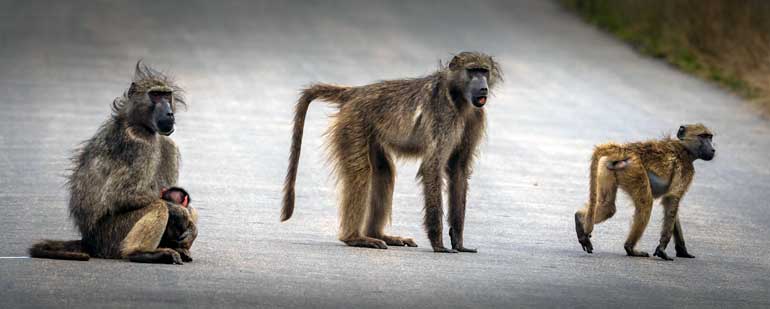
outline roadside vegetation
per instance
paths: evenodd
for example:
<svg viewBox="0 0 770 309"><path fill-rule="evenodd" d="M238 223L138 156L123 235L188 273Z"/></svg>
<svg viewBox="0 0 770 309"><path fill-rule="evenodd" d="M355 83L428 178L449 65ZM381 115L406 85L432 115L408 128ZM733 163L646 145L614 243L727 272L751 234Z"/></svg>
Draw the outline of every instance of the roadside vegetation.
<svg viewBox="0 0 770 309"><path fill-rule="evenodd" d="M581 15L588 22L594 24L627 42L641 52L665 60L681 70L715 82L736 93L761 105L765 111L770 111L770 1L764 0L560 0L564 5Z"/></svg>

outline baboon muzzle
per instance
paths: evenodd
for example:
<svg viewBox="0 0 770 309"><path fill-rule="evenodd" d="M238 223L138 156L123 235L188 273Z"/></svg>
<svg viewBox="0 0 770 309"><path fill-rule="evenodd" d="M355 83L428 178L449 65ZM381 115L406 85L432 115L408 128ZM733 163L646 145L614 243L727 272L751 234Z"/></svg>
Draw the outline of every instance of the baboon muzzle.
<svg viewBox="0 0 770 309"><path fill-rule="evenodd" d="M174 131L175 118L170 104L168 102L164 102L159 104L156 108L155 113L156 125L158 133L168 136L172 134Z"/></svg>
<svg viewBox="0 0 770 309"><path fill-rule="evenodd" d="M469 86L470 90L470 100L472 104L476 107L480 108L484 106L487 100L488 92L488 86L486 78L480 77L474 77L471 81Z"/></svg>

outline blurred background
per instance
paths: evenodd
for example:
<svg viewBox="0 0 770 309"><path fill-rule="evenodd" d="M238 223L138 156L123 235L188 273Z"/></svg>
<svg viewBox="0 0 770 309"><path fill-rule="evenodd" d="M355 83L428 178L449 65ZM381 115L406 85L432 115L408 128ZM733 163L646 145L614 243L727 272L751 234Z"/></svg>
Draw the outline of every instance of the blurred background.
<svg viewBox="0 0 770 309"><path fill-rule="evenodd" d="M757 1L102 1L0 1L0 307L161 307L174 306L193 307L478 307L699 306L769 306L770 240L770 162L770 130L761 101L767 97L767 3ZM468 49L495 55L506 76L485 107L488 117L487 135L471 178L465 234L466 245L480 249L480 254L433 255L422 226L422 197L415 178L417 163L399 161L390 234L414 237L420 248L392 248L380 251L346 247L337 240L336 194L323 151L323 133L334 110L319 101L310 106L298 175L296 212L290 221L279 224L281 190L288 157L292 114L300 89L315 82L361 85L381 80L428 75L454 54ZM195 262L177 267L98 260L83 262L22 259L30 243L41 238L72 239L78 237L68 219L65 183L70 154L110 115L110 103L128 87L138 59L173 76L186 91L189 109L180 113L174 138L183 154L180 185L189 190L201 215L199 237L193 249ZM588 198L588 160L594 145L612 140L621 142L670 136L682 123L703 122L716 132L717 159L696 164L697 174L680 212L690 251L699 258L665 263L655 259L627 259L622 248L632 211L626 197L619 198L616 218L596 227L593 256L583 253L575 238L573 214ZM651 251L658 243L661 213L657 209L638 248Z"/></svg>

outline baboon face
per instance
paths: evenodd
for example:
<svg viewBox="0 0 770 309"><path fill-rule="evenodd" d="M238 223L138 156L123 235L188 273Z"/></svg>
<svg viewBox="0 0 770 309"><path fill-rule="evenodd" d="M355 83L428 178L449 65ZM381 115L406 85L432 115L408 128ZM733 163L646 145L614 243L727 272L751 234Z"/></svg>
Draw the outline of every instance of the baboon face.
<svg viewBox="0 0 770 309"><path fill-rule="evenodd" d="M151 132L168 136L173 133L175 121L174 116L174 97L172 88L164 86L154 86L145 91L141 91L139 86L135 83L132 83L129 93L129 97L132 104L130 114L133 121L142 125Z"/></svg>
<svg viewBox="0 0 770 309"><path fill-rule="evenodd" d="M681 125L677 134L677 138L681 141L691 154L700 159L707 161L709 161L713 159L715 155L715 150L712 144L713 135L710 130L701 124L693 124L689 125Z"/></svg>
<svg viewBox="0 0 770 309"><path fill-rule="evenodd" d="M470 101L474 106L479 108L483 107L487 100L488 90L488 82L489 70L482 68L472 68L466 70L467 77L469 80L466 92L465 94L466 100Z"/></svg>
<svg viewBox="0 0 770 309"><path fill-rule="evenodd" d="M454 81L454 87L461 89L464 99L475 107L480 108L486 104L490 89L500 77L500 71L496 62L489 56L480 53L470 52L462 52L454 57L450 62L449 69L452 73Z"/></svg>
<svg viewBox="0 0 770 309"><path fill-rule="evenodd" d="M115 116L125 119L133 126L144 129L151 134L157 133L168 136L174 132L175 119L174 114L178 105L187 106L182 95L183 90L179 87L167 76L138 62L133 81L127 91L113 102L113 111Z"/></svg>

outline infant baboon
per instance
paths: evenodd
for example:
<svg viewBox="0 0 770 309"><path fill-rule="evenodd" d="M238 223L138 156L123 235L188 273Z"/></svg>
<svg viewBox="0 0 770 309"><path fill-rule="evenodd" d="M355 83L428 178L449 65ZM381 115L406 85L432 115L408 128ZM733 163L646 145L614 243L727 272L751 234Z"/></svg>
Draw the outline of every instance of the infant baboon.
<svg viewBox="0 0 770 309"><path fill-rule="evenodd" d="M586 252L592 253L593 247L590 239L594 224L600 223L614 215L616 192L619 187L627 192L634 203L635 209L631 230L624 247L629 256L648 257L648 253L635 250L636 244L642 235L649 220L654 199L661 197L665 213L659 245L653 254L665 260L673 260L664 252L673 233L677 257L694 258L686 249L681 226L677 213L680 201L686 193L694 175L693 161L700 159L708 161L713 159L715 151L712 145L713 133L702 124L682 125L677 132L677 139L667 138L660 140L622 144L610 143L596 146L592 157L590 175L590 201L584 208L575 213L576 231L579 243Z"/></svg>
<svg viewBox="0 0 770 309"><path fill-rule="evenodd" d="M81 240L67 241L43 241L32 246L29 251L32 257L87 260L90 256L104 258L127 258L131 261L137 262L182 264L182 257L175 249L158 247L167 225L170 207L182 207L160 199L161 188L175 186L178 177L179 155L177 147L168 136L174 132L174 114L178 104L184 104L180 89L167 76L137 62L134 79L128 90L112 103L113 114L79 150L73 160L74 166L68 181L70 196L69 208L71 216L81 235Z"/></svg>
<svg viewBox="0 0 770 309"><path fill-rule="evenodd" d="M159 247L175 249L179 254L184 262L191 262L192 258L189 251L193 243L197 236L197 212L190 204L192 201L190 196L186 190L178 187L173 187L161 190L161 198L168 202L167 204L169 213L166 229L160 243Z"/></svg>
<svg viewBox="0 0 770 309"><path fill-rule="evenodd" d="M463 233L467 186L475 150L484 133L485 122L484 107L490 90L501 78L500 68L491 56L473 52L462 52L433 74L419 78L385 81L357 87L316 84L304 90L296 106L290 159L285 184L281 221L291 218L294 207L295 183L306 112L311 101L321 99L338 106L339 110L328 130L330 158L337 176L341 201L341 223L340 240L348 245L385 249L387 245L402 246L417 246L413 239L384 234L384 227L390 220L395 171L393 160L397 158L422 158L418 174L423 186L425 205L424 224L434 252L477 252L463 246ZM442 186L444 177L448 183L450 236L453 249L444 248L442 238Z"/></svg>

